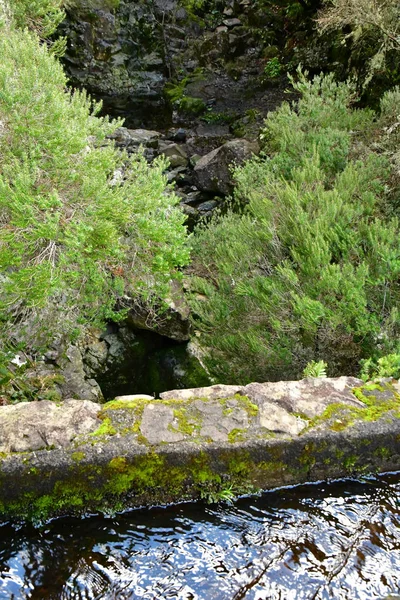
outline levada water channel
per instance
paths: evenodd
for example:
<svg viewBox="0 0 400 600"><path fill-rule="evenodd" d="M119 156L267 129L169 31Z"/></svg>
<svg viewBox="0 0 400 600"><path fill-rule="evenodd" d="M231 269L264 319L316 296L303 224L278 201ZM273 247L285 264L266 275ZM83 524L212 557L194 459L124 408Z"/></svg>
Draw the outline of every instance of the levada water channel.
<svg viewBox="0 0 400 600"><path fill-rule="evenodd" d="M400 598L400 473L358 481L345 480L333 483L287 488L237 500L234 504L205 505L197 503L130 511L108 517L92 515L81 518L61 518L37 527L7 522L0 524L0 599L68 600L155 599L214 600L368 599Z"/></svg>

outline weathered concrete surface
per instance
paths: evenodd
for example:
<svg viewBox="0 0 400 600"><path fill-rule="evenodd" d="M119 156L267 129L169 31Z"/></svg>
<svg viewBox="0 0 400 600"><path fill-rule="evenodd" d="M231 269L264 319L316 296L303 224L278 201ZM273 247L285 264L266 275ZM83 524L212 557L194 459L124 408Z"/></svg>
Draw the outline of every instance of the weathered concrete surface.
<svg viewBox="0 0 400 600"><path fill-rule="evenodd" d="M341 377L337 379L309 379L301 381L230 386L220 385L190 390L177 390L164 393L159 401L150 397L123 397L101 406L89 401L68 401L59 406L50 402L36 402L0 408L0 510L5 514L40 517L76 510L111 509L147 504L164 503L199 497L215 499L227 492L237 494L308 481L400 469L400 397L396 383L386 382L366 386L358 379Z"/></svg>
<svg viewBox="0 0 400 600"><path fill-rule="evenodd" d="M69 399L60 406L51 401L46 401L23 403L1 407L0 416L0 453L19 452L26 452L56 447L68 447L78 435L88 433L98 427L100 422L97 416L99 409L99 405L90 401L85 401Z"/></svg>

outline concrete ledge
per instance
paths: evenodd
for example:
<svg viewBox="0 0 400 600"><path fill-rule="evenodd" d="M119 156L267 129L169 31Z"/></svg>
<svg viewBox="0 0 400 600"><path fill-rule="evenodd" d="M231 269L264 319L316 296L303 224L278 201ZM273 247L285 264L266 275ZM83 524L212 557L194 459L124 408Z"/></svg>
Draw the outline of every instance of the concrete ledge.
<svg viewBox="0 0 400 600"><path fill-rule="evenodd" d="M277 486L400 469L400 398L396 381L365 385L358 379L341 377L336 379L308 379L303 381L211 387L167 392L158 400L142 397L123 398L101 405L86 401L70 400L60 405L45 401L0 408L0 510L3 514L27 518L44 518L73 511L118 510L126 507L166 503L198 498L214 501Z"/></svg>

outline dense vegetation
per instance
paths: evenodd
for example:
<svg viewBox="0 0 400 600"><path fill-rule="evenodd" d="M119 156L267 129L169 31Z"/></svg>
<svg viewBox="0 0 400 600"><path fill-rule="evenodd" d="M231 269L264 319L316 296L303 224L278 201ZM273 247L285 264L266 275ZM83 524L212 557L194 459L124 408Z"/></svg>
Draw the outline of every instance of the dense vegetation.
<svg viewBox="0 0 400 600"><path fill-rule="evenodd" d="M35 352L58 335L77 336L82 323L104 323L106 318L119 318L114 309L117 300L125 295L150 301L167 295L171 278L180 277L177 268L188 262L184 216L176 207L177 199L167 188L163 172L166 165L160 160L149 166L140 154L132 158L117 150L106 139L121 123L97 117L97 110L85 93L68 91L63 71L54 53L54 47L40 42L39 35L50 33L62 17L60 2L41 0L33 3L20 0L12 4L13 12L4 8L0 41L0 154L2 167L0 178L0 263L1 279L0 302L0 339L2 348L22 343Z"/></svg>
<svg viewBox="0 0 400 600"><path fill-rule="evenodd" d="M377 111L357 108L357 94L373 87L375 81L398 82L399 34L400 15L397 0L333 0L317 17L321 32L334 31L351 52L347 71L354 71L355 80L337 83L332 74L310 78L299 70L293 83L299 99L268 115L262 135L263 154L236 171L236 188L231 210L199 228L193 237L193 262L187 277L195 331L211 374L220 381L237 382L298 377L309 362L332 375L358 372L363 360L366 375L398 370L400 285L399 188L400 166L400 89L395 87L380 97ZM1 352L23 346L35 355L53 338L77 339L83 325L121 319L124 298L158 304L167 296L171 280L181 277L180 269L189 262L188 240L177 198L166 184L164 161L156 160L150 167L141 154L131 157L115 149L108 138L121 123L96 116L99 109L84 92L68 92L66 79L57 57L63 52L64 40L48 41L63 17L63 7L81 4L117 6L119 0L16 0L8 4L0 0L0 308L0 360L10 358ZM289 19L316 18L321 3L316 0L277 2ZM284 67L276 57L269 64L279 75ZM270 11L275 3L264 0ZM381 357L389 354L388 366Z"/></svg>
<svg viewBox="0 0 400 600"><path fill-rule="evenodd" d="M389 92L383 97L379 117L368 109L354 110L355 91L352 83L335 83L332 75L315 77L311 83L301 72L294 87L302 96L294 105L285 104L268 116L263 133L264 154L236 171L236 200L246 207L242 214L232 211L196 233L194 248L194 269L198 276L192 278L192 304L202 345L207 349L208 363L213 374L221 381L267 380L300 376L306 364L312 360L326 360L330 375L357 372L360 358L398 349L400 290L400 246L398 212L398 190L392 169L393 150L398 149L398 111L400 90Z"/></svg>

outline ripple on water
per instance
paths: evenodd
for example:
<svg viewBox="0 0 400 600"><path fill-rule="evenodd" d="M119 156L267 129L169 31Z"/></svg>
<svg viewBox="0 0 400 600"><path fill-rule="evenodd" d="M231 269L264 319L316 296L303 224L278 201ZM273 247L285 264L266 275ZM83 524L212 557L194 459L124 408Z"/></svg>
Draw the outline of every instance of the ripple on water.
<svg viewBox="0 0 400 600"><path fill-rule="evenodd" d="M0 527L0 599L63 600L170 600L326 600L366 600L377 599L400 592L400 511L399 504L400 478L398 474L360 482L339 482L331 485L305 486L266 493L256 498L241 499L233 505L209 506L190 504L140 511L130 511L112 518L94 516L83 519L57 519L40 528L3 523Z"/></svg>

